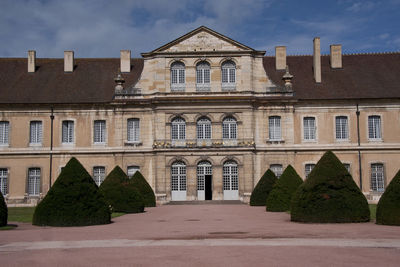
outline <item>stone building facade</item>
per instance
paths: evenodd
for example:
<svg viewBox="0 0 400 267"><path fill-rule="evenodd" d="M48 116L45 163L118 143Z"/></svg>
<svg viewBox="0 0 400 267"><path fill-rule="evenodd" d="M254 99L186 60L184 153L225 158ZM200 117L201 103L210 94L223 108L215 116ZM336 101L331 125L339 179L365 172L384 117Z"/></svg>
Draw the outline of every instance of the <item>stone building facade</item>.
<svg viewBox="0 0 400 267"><path fill-rule="evenodd" d="M333 150L346 167L369 200L376 201L399 168L400 156L400 88L398 84L400 73L400 53L342 55L341 45L332 45L330 55L321 55L319 38L314 39L314 54L310 56L286 56L286 47L276 47L275 56L265 56L265 51L257 51L203 26L153 51L142 54L142 58L131 58L130 50L121 50L121 59L74 59L73 51L65 51L63 59L39 59L33 50L28 52L28 58L0 58L0 187L9 204L34 204L44 196L70 158L74 156L82 163L98 184L117 164L131 175L139 169L154 189L159 204L174 200L240 200L247 202L254 187L264 172L269 168L279 175L290 163L304 179L326 150Z"/></svg>

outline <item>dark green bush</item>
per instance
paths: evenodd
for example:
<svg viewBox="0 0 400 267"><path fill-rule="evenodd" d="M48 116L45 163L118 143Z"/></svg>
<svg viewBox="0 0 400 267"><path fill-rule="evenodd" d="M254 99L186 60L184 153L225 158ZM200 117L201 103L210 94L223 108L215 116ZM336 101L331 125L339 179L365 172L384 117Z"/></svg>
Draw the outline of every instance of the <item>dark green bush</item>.
<svg viewBox="0 0 400 267"><path fill-rule="evenodd" d="M391 225L396 225L400 226L400 169L392 180L382 196L379 201L377 206L376 219L376 224Z"/></svg>
<svg viewBox="0 0 400 267"><path fill-rule="evenodd" d="M102 183L99 188L100 192L104 195L106 202L110 205L113 212L136 213L144 212L144 200L137 188L133 185L129 183L129 178L119 166L116 166L105 179Z"/></svg>
<svg viewBox="0 0 400 267"><path fill-rule="evenodd" d="M266 200L269 194L277 180L277 179L274 173L269 169L268 169L261 178L254 189L251 195L250 200L250 205L253 206L265 206L266 202Z"/></svg>
<svg viewBox="0 0 400 267"><path fill-rule="evenodd" d="M0 228L1 226L5 226L7 225L8 213L8 209L3 196L1 192L0 193Z"/></svg>
<svg viewBox="0 0 400 267"><path fill-rule="evenodd" d="M136 172L130 180L130 184L132 184L136 187L143 197L144 199L145 207L155 207L156 205L156 200L154 192L150 185L147 182L143 176L140 172L141 171L136 171Z"/></svg>
<svg viewBox="0 0 400 267"><path fill-rule="evenodd" d="M274 212L282 212L290 210L291 200L296 190L303 182L303 181L292 166L288 164L288 167L284 171L281 176L277 181L274 186L272 190L269 194L266 203L266 210Z"/></svg>
<svg viewBox="0 0 400 267"><path fill-rule="evenodd" d="M41 226L79 226L103 224L107 224L111 222L111 215L110 210L104 199L103 195L99 191L97 186L89 174L76 158L71 158L43 200L38 205L35 210L33 217L33 224Z"/></svg>
<svg viewBox="0 0 400 267"><path fill-rule="evenodd" d="M327 151L319 161L303 184L299 186L293 197L291 205L291 220L299 222L328 223L338 223L365 222L369 221L370 217L369 207L366 199L346 169L336 156L331 151Z"/></svg>

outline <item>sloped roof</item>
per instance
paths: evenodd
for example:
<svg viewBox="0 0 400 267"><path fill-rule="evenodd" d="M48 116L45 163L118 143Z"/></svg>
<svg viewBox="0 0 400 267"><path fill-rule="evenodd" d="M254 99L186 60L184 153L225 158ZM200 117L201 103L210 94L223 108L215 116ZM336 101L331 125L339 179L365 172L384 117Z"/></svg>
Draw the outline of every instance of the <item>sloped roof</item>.
<svg viewBox="0 0 400 267"><path fill-rule="evenodd" d="M79 58L74 60L75 67L73 73L64 73L64 59L36 59L36 73L27 73L27 58L0 58L0 103L102 103L109 102L113 99L115 83L114 79L117 75L118 70L120 66L120 58L89 59ZM138 80L143 69L143 59L131 59L131 73L122 73L125 80L125 87L135 84Z"/></svg>
<svg viewBox="0 0 400 267"><path fill-rule="evenodd" d="M287 62L290 72L294 77L292 81L295 94L295 98L304 100L331 99L354 99L400 98L400 53L389 53L385 54L365 54L343 55L342 59L343 61L343 69L330 69L330 57L326 55L321 57L321 63L322 83L316 84L313 75L313 56L287 56ZM275 57L264 57L263 63L267 76L276 84L283 85L282 77L285 71L275 71Z"/></svg>

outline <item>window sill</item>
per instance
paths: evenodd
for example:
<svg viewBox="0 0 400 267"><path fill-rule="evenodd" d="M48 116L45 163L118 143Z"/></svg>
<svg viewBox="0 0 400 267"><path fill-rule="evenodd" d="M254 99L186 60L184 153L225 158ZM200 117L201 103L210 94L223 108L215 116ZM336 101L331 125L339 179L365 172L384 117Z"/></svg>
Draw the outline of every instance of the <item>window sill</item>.
<svg viewBox="0 0 400 267"><path fill-rule="evenodd" d="M313 139L307 140L303 139L302 142L305 143L316 143L319 141L317 139Z"/></svg>
<svg viewBox="0 0 400 267"><path fill-rule="evenodd" d="M281 144L285 143L285 140L281 139L267 139L266 142L268 144Z"/></svg>
<svg viewBox="0 0 400 267"><path fill-rule="evenodd" d="M136 147L138 146L142 146L142 142L140 141L125 141L124 144L126 146L132 146Z"/></svg>
<svg viewBox="0 0 400 267"><path fill-rule="evenodd" d="M383 139L379 138L380 139L368 139L368 142L379 142L377 143L382 142L383 142Z"/></svg>
<svg viewBox="0 0 400 267"><path fill-rule="evenodd" d="M32 147L42 147L42 143L29 143L29 146Z"/></svg>

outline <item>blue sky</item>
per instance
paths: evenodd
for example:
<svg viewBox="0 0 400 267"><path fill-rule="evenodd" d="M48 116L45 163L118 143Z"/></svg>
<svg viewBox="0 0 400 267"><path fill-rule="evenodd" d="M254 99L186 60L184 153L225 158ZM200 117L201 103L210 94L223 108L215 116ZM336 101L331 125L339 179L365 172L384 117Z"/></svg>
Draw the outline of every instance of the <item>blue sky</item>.
<svg viewBox="0 0 400 267"><path fill-rule="evenodd" d="M343 44L343 53L355 53L400 51L400 0L371 1L349 0L322 1L248 0L150 0L119 1L103 0L93 1L73 0L0 0L0 57L26 57L27 50L37 50L37 57L63 57L63 50L75 50L75 57L119 57L120 49L131 49L134 57L139 57L141 52L148 52L202 25L206 26L255 49L267 51L267 55L273 55L275 45L287 45L288 54L312 54L312 39L316 36L321 37L322 53L328 53L330 44Z"/></svg>

